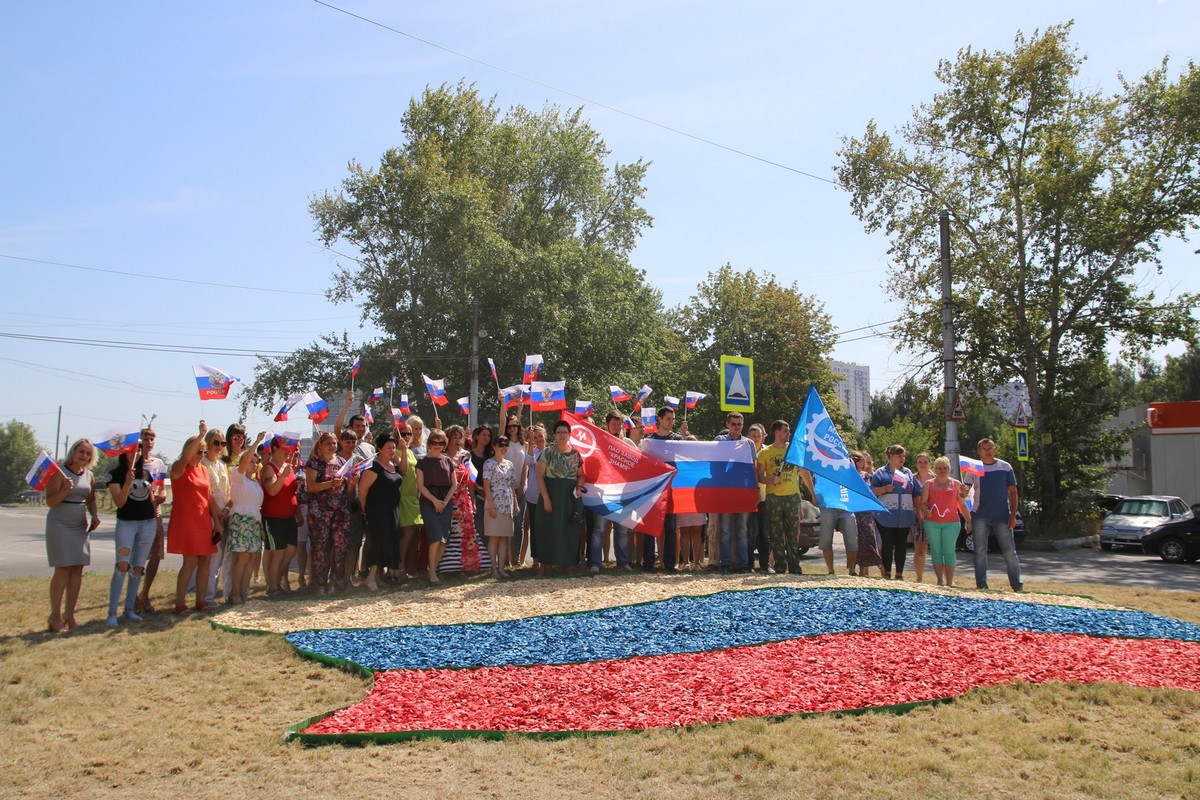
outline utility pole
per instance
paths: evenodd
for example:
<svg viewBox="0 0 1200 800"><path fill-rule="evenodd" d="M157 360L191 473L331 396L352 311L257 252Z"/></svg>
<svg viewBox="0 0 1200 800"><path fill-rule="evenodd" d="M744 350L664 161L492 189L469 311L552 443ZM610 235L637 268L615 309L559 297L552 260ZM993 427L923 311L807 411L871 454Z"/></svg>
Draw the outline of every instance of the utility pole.
<svg viewBox="0 0 1200 800"><path fill-rule="evenodd" d="M942 336L943 342L944 398L946 430L945 452L950 461L954 478L961 479L961 469L959 461L960 448L957 419L952 419L957 392L955 370L955 345L950 262L950 246L949 215L947 210L941 210L938 215L940 248L941 295L943 324Z"/></svg>
<svg viewBox="0 0 1200 800"><path fill-rule="evenodd" d="M469 397L470 409L468 417L468 431L473 431L476 426L478 410L478 396L479 392L478 371L480 356L479 305L478 300L474 300L472 312L472 356L470 368L469 387Z"/></svg>
<svg viewBox="0 0 1200 800"><path fill-rule="evenodd" d="M61 423L62 407L60 403L58 407L58 413L55 442L55 460L59 460L59 453L58 449L59 439L61 435Z"/></svg>

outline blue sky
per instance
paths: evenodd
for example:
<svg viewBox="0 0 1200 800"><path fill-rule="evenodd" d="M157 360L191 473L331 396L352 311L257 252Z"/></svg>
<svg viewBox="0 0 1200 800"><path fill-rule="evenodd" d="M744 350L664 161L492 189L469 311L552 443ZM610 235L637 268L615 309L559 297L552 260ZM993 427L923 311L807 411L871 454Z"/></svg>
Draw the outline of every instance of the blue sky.
<svg viewBox="0 0 1200 800"><path fill-rule="evenodd" d="M772 273L819 297L841 331L888 323L900 313L879 287L887 270L886 241L865 234L842 193L826 182L729 152L602 107L609 106L792 168L829 179L841 135L859 135L870 118L892 131L937 90L933 69L961 48L1008 49L1015 34L1075 18L1074 40L1086 57L1081 87L1115 92L1118 72L1139 76L1169 54L1177 68L1200 52L1200 3L1176 0L1107 2L919 3L471 2L439 4L344 0L334 5L542 83L532 82L347 16L313 1L207 3L114 2L5 3L0 10L0 127L0 255L6 290L0 312L0 333L114 343L173 344L263 352L290 351L326 331L347 330L352 339L370 340L355 308L325 301L333 257L317 245L307 207L310 196L337 187L351 158L372 165L386 148L400 144L399 122L409 100L426 86L468 80L503 107L582 106L618 161L650 160L645 206L655 219L633 255L670 306L688 300L699 277L724 263ZM58 404L63 405L63 433L74 439L155 413L162 451L174 455L201 415L222 427L237 418L237 400L198 402L189 365L207 362L247 379L253 375L254 357L155 352L0 337L0 418L27 421L52 453ZM895 353L889 340L856 332L832 350L835 358L869 364L876 392L907 376L910 357ZM1163 276L1145 276L1161 295L1200 290L1194 247L1171 245ZM284 291L269 292L160 281L97 269ZM271 425L264 412L246 420L253 433Z"/></svg>

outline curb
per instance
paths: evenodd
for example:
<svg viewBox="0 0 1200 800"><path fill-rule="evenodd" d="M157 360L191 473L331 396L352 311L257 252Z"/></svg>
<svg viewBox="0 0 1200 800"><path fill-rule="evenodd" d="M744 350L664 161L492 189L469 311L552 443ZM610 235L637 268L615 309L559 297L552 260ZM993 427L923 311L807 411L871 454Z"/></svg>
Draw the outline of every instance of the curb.
<svg viewBox="0 0 1200 800"><path fill-rule="evenodd" d="M1100 539L1099 534L1066 539L1026 539L1022 545L1022 549L1037 551L1059 551L1077 548L1098 546Z"/></svg>

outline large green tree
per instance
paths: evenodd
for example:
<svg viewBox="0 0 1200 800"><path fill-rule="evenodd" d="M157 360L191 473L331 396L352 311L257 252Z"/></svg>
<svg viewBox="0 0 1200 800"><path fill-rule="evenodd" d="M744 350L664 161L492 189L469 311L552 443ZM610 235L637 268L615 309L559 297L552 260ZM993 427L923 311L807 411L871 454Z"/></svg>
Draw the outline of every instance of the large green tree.
<svg viewBox="0 0 1200 800"><path fill-rule="evenodd" d="M38 444L32 427L25 423L12 419L0 426L0 502L9 502L17 498L21 492L29 488L23 479L36 460L41 449Z"/></svg>
<svg viewBox="0 0 1200 800"><path fill-rule="evenodd" d="M680 363L677 381L681 389L699 390L709 395L696 412L689 413L689 430L705 437L723 429L726 413L719 410L719 358L726 355L754 358L755 410L749 417L767 424L778 418L794 423L800 411L810 382L814 382L832 418L843 432L852 433L855 427L833 393L833 376L827 360L834 339L832 322L819 298L801 293L795 283L783 285L772 274L736 270L729 263L709 273L687 303L673 310L669 320L691 350Z"/></svg>
<svg viewBox="0 0 1200 800"><path fill-rule="evenodd" d="M1035 428L1037 495L1045 515L1061 517L1060 495L1095 480L1079 456L1091 456L1102 418L1087 404L1114 338L1129 350L1177 338L1195 338L1194 295L1158 298L1138 280L1141 267L1158 267L1162 240L1194 230L1200 207L1200 72L1192 62L1172 81L1167 62L1137 80L1121 80L1121 90L1111 97L1089 89L1080 74L1082 58L1069 41L1070 24L1016 38L1012 52L961 50L953 61L941 61L936 74L944 87L898 132L899 142L870 122L862 138L844 138L837 175L868 231L885 231L897 269L886 287L914 319L900 327L903 346L927 351L940 326L937 213L946 208L950 214L960 372L965 382L991 387L1018 376L1029 389Z"/></svg>
<svg viewBox="0 0 1200 800"><path fill-rule="evenodd" d="M375 168L352 162L340 189L315 196L310 206L321 242L339 254L329 299L360 306L363 321L383 332L379 340L356 346L344 335L328 334L286 358L262 360L247 401L267 409L281 395L315 386L330 393L346 388L351 352L365 353L359 386L376 385L397 374L405 388L423 396L420 374L446 378L451 397L465 395L471 374L479 376L484 410L496 414L495 388L482 357L494 357L504 385L518 382L525 353L543 354L546 378L600 384L632 364L653 363L662 329L661 295L628 260L637 238L652 221L641 205L646 163L611 164L606 144L578 112L549 107L537 113L518 106L504 112L469 85L431 87L411 102L402 121L403 144L386 151ZM472 358L472 333L486 330L478 362Z"/></svg>

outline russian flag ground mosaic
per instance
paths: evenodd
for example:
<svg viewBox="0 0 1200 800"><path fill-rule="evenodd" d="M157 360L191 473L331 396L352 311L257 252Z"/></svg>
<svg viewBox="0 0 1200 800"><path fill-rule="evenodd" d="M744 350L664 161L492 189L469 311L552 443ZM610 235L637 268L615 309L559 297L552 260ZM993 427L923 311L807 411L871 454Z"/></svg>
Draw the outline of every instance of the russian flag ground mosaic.
<svg viewBox="0 0 1200 800"><path fill-rule="evenodd" d="M290 631L285 638L302 654L328 663L353 666L373 676L373 685L363 702L294 725L289 734L309 743L399 740L419 736L500 736L510 733L561 735L715 724L743 718L902 707L952 698L977 688L1021 682L1088 684L1102 682L1200 691L1200 626L1143 612L893 589L772 586L492 622Z"/></svg>

